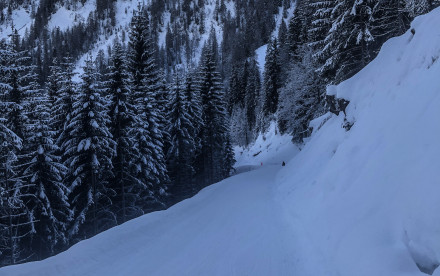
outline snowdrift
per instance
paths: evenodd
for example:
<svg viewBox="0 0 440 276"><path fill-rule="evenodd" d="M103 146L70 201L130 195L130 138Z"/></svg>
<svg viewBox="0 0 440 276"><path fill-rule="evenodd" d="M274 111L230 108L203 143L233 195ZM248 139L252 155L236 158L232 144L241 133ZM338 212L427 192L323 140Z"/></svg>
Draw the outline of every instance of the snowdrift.
<svg viewBox="0 0 440 276"><path fill-rule="evenodd" d="M440 262L440 126L440 60L440 8L418 18L412 24L415 35L409 31L401 37L391 39L382 48L378 57L354 77L338 85L328 88L328 93L350 101L347 111L347 120L354 125L348 133L341 127L344 123L344 115L333 116L317 131L299 155L290 161L286 169L280 173L278 181L280 186L279 201L284 203L288 218L291 222L300 258L297 262L302 266L293 275L371 275L378 276L427 275L420 272L432 273Z"/></svg>

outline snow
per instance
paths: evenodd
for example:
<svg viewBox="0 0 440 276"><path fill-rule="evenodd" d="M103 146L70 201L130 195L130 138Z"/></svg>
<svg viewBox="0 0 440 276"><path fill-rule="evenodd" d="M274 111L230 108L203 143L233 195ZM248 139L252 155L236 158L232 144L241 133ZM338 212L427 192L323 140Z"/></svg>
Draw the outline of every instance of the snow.
<svg viewBox="0 0 440 276"><path fill-rule="evenodd" d="M30 28L32 21L30 11L23 8L19 8L21 9L13 10L11 17L11 22L6 22L5 24L1 25L0 26L0 39L7 38L11 33L12 35L12 27L11 29L12 23L17 30L21 37L22 36L24 35L26 30Z"/></svg>
<svg viewBox="0 0 440 276"><path fill-rule="evenodd" d="M300 254L299 261L304 266L295 270L298 275L423 275L416 266L434 267L440 263L440 220L438 195L440 191L438 172L440 164L440 125L431 121L440 116L440 100L438 92L440 88L440 65L433 60L440 54L440 31L432 26L440 25L440 8L427 15L417 18L412 25L416 32L414 38L410 32L387 42L376 59L357 75L342 84L329 88L329 93L351 100L347 110L349 120L355 124L348 133L342 127L343 115L331 117L312 137L309 142L278 176L280 185L278 200L283 203L292 223L293 234L296 238L295 245Z"/></svg>
<svg viewBox="0 0 440 276"><path fill-rule="evenodd" d="M231 18L235 18L236 16L236 9L235 2L233 1L227 1L225 2L226 10L230 13L231 17Z"/></svg>
<svg viewBox="0 0 440 276"><path fill-rule="evenodd" d="M433 271L440 262L440 182L439 178L440 156L440 125L436 119L440 117L440 66L438 60L440 53L440 28L440 8L418 18L411 24L416 32L414 36L409 32L386 43L376 59L354 77L336 86L329 87L329 93L349 100L346 117L327 114L313 121L314 133L300 152L287 142L288 138L276 134L275 125L251 147L245 150L237 149L237 166L258 166L257 170L242 173L204 189L197 195L166 210L145 215L76 245L67 251L44 261L2 268L0 275L234 275L417 276L427 275L420 270L440 276L440 269ZM355 124L348 133L342 126L345 119ZM266 148L258 156L253 156L257 150ZM279 160L287 161L283 168Z"/></svg>
<svg viewBox="0 0 440 276"><path fill-rule="evenodd" d="M53 29L58 28L62 31L66 30L81 22L85 23L91 12L95 10L96 4L96 0L88 0L82 5L78 3L78 6L71 10L66 9L66 7L62 6L58 8L56 12L52 15L48 24L49 30Z"/></svg>

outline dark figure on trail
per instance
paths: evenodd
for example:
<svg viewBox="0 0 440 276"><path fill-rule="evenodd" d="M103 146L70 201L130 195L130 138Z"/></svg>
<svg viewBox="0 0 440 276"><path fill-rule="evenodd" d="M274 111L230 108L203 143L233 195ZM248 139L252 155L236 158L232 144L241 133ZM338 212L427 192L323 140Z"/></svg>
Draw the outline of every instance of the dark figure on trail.
<svg viewBox="0 0 440 276"><path fill-rule="evenodd" d="M285 166L286 165L284 161L282 162L282 166Z"/></svg>

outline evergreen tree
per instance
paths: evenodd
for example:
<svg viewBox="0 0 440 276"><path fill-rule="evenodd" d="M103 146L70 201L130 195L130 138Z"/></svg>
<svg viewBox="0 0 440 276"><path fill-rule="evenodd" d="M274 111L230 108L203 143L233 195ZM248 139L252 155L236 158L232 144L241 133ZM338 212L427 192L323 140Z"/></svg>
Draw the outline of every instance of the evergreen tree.
<svg viewBox="0 0 440 276"><path fill-rule="evenodd" d="M188 104L187 107L187 111L192 127L193 127L190 131L195 143L195 151L194 155L192 159L192 166L195 171L195 176L199 174L201 168L197 164L197 156L200 156L201 152L201 145L200 132L204 125L202 118L202 104L200 92L197 88L196 82L194 81L192 73L188 72L186 75L183 91L185 97ZM197 187L194 184L194 180L192 181L193 187L193 193L195 193Z"/></svg>
<svg viewBox="0 0 440 276"><path fill-rule="evenodd" d="M30 152L28 154L29 162L27 162L24 172L24 176L31 185L27 190L28 197L26 201L26 206L35 219L33 226L35 232L32 236L31 242L33 251L37 253L38 259L42 259L55 253L56 248L60 249L67 243L66 230L71 217L67 195L69 191L62 182L66 168L60 162L60 157L56 155L57 149L53 139L54 134L49 125L49 99L45 93L40 92L32 98L36 106L34 110L35 116L27 126L28 136L27 141Z"/></svg>
<svg viewBox="0 0 440 276"><path fill-rule="evenodd" d="M169 132L171 136L171 144L167 155L168 165L172 186L171 192L175 200L185 198L193 194L192 180L194 173L193 164L192 164L196 149L196 143L194 135L194 127L188 110L190 103L184 93L184 89L180 79L180 76L176 73L172 87L170 91L171 94L170 109L168 116L170 119Z"/></svg>
<svg viewBox="0 0 440 276"><path fill-rule="evenodd" d="M1 255L0 264L4 265L17 263L21 259L22 253L22 248L18 234L18 225L23 217L26 218L27 214L22 198L22 183L17 180L17 157L16 153L21 149L22 141L16 134L6 127L6 120L0 117L0 217L0 251ZM0 107L5 107L1 103Z"/></svg>
<svg viewBox="0 0 440 276"><path fill-rule="evenodd" d="M166 185L168 181L165 158L163 150L163 133L159 130L163 127L159 123L165 121L162 117L156 97L160 87L160 82L159 73L156 67L154 56L154 50L147 12L143 7L139 6L137 11L134 13L131 25L129 47L129 70L131 74L131 84L137 110L138 121L133 134L136 140L136 146L139 150L140 154L135 162L138 169L138 177L147 188L144 193L141 194L143 209L147 211L164 206L163 198L166 194Z"/></svg>
<svg viewBox="0 0 440 276"><path fill-rule="evenodd" d="M201 141L201 152L198 164L202 176L203 184L208 185L220 180L224 177L224 171L232 167L233 164L227 164L227 166L222 162L225 157L224 149L228 132L226 116L226 109L223 88L220 75L216 70L215 59L209 48L207 48L200 69L198 83L198 88L201 94L202 106L202 114L203 126L199 134Z"/></svg>
<svg viewBox="0 0 440 276"><path fill-rule="evenodd" d="M101 88L98 82L98 77L91 60L87 60L82 77L82 82L75 100L71 117L66 127L68 137L61 147L65 157L65 164L69 169L65 182L71 191L69 199L73 210L73 221L70 231L70 236L77 234L81 237L89 237L111 226L115 225L116 221L115 215L110 211L111 197L114 193L108 185L108 179L112 177L112 162L115 144L108 128L110 120Z"/></svg>
<svg viewBox="0 0 440 276"><path fill-rule="evenodd" d="M58 65L54 65L49 79L53 79L54 84L51 86L59 91L49 91L49 100L51 104L50 111L50 125L53 131L55 132L54 139L58 148L61 149L62 145L69 139L69 135L67 125L70 121L72 116L74 98L77 88L76 84L72 80L74 75L73 70L73 65L67 57L66 60ZM62 163L64 163L65 159L62 159Z"/></svg>
<svg viewBox="0 0 440 276"><path fill-rule="evenodd" d="M374 6L374 0L365 1L345 0L336 0L335 4L331 12L332 18L332 26L325 39L325 44L322 49L317 54L324 57L325 63L319 68L319 72L324 75L328 75L330 79L337 83L350 77L356 73L368 63L371 59L372 48L370 46L375 40L371 32L373 19L372 15Z"/></svg>
<svg viewBox="0 0 440 276"><path fill-rule="evenodd" d="M110 99L110 116L111 122L110 127L110 131L116 144L115 154L113 158L113 176L110 181L110 186L115 192L113 202L114 208L118 218L118 222L122 223L129 219L143 214L142 209L138 206L139 196L145 188L144 183L138 178L136 165L133 161L140 157L139 149L135 147L136 143L132 134L137 123L136 108L133 102L130 87L130 81L125 62L125 56L118 40L115 40L112 51L111 65L109 68L110 73L107 76L108 81L106 87L106 94L108 94Z"/></svg>
<svg viewBox="0 0 440 276"><path fill-rule="evenodd" d="M258 105L258 100L260 96L260 90L261 86L260 73L257 65L255 60L250 63L249 70L249 75L245 93L246 120L248 131L252 134L255 129L256 125L256 117Z"/></svg>
<svg viewBox="0 0 440 276"><path fill-rule="evenodd" d="M0 224L2 227L2 237L5 238L2 250L5 264L14 264L28 258L32 253L28 245L24 241L34 232L33 225L35 220L32 213L28 210L25 202L27 195L27 191L32 186L25 182L23 176L23 164L27 163L26 154L28 146L27 143L21 143L18 148L18 141L25 141L26 137L26 126L29 122L28 113L30 109L27 91L29 82L28 76L31 72L28 53L22 50L19 36L17 30L13 30L9 43L0 43L0 97L2 104L0 113L0 117L4 118L4 122L3 132L8 133L9 137L4 145L5 149L3 157L4 159L4 180L2 184L3 191Z"/></svg>
<svg viewBox="0 0 440 276"><path fill-rule="evenodd" d="M265 69L264 74L264 103L263 110L266 116L274 114L277 110L278 106L280 82L279 78L280 74L280 66L278 60L278 48L277 41L275 38L268 46L266 57Z"/></svg>

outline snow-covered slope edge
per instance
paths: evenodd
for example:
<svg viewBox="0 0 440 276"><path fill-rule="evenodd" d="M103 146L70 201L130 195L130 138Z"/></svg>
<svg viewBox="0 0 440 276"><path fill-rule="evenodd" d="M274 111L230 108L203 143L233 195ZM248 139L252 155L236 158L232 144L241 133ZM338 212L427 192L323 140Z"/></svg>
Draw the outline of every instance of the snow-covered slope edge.
<svg viewBox="0 0 440 276"><path fill-rule="evenodd" d="M279 200L285 204L286 215L292 222L297 249L300 255L295 275L382 276L424 275L419 269L430 272L440 263L440 123L440 61L440 8L418 18L412 24L415 36L409 31L401 37L391 39L383 47L378 57L354 77L335 87L330 87L327 92L352 101L347 109L347 119L355 124L348 133L342 128L343 114L331 117L312 137L301 153L296 156L278 176L279 190ZM440 276L440 270L433 273Z"/></svg>

